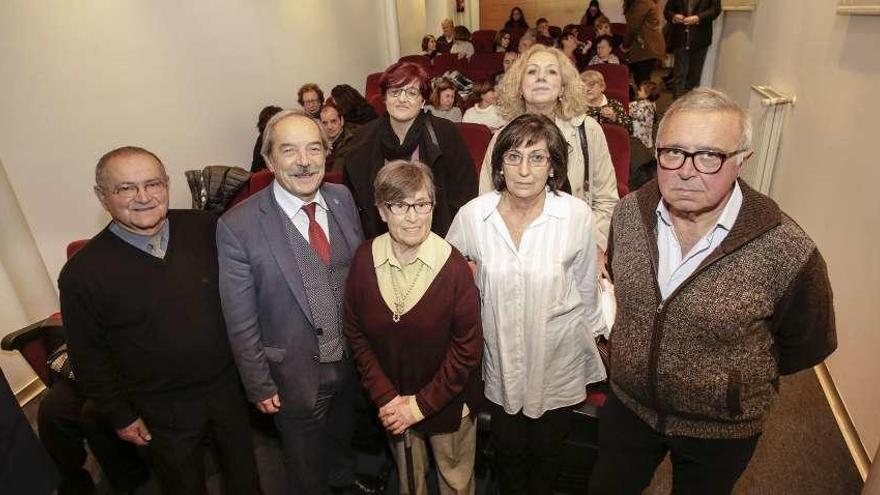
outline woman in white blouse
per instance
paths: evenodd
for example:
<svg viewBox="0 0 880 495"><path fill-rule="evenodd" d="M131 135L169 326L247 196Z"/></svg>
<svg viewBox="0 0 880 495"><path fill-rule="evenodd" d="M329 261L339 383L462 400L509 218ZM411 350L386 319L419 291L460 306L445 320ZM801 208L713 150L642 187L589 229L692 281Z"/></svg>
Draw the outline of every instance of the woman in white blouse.
<svg viewBox="0 0 880 495"><path fill-rule="evenodd" d="M501 117L495 104L496 97L494 84L491 81L487 80L474 84L472 92L469 97L473 104L465 113L461 121L465 123L473 123L485 125L493 132L504 125L505 121Z"/></svg>
<svg viewBox="0 0 880 495"><path fill-rule="evenodd" d="M488 408L492 414L491 436L495 446L501 494L550 494L561 461L562 443L569 430L569 408L585 400L585 386L607 377L593 338L606 332L597 299L596 247L592 211L584 201L560 191L567 175L568 145L563 134L547 116L526 113L510 122L497 136L491 155L490 170L493 190L467 203L456 215L446 239L476 264L476 277L483 303L481 313L485 340L483 370Z"/></svg>

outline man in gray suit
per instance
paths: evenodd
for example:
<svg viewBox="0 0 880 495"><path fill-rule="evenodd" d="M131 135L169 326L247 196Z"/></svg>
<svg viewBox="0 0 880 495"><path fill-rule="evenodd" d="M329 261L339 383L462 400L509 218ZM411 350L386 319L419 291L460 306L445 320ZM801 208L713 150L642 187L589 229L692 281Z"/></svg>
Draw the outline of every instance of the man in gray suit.
<svg viewBox="0 0 880 495"><path fill-rule="evenodd" d="M353 484L353 455L350 445L353 423L353 401L357 388L351 355L342 333L343 297L351 257L363 238L359 217L351 195L343 185L322 184L328 145L319 123L301 111L281 111L270 120L265 128L262 152L269 169L276 175L272 184L225 214L218 222L217 239L220 273L220 294L232 348L248 398L262 413L273 414L282 442L287 468L289 492L301 494L345 493L346 486Z"/></svg>

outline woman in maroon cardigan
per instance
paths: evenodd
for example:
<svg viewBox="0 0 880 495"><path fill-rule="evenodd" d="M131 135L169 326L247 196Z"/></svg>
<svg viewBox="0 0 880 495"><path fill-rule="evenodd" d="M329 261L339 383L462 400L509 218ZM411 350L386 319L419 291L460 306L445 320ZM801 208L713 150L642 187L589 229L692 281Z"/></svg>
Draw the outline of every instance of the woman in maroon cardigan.
<svg viewBox="0 0 880 495"><path fill-rule="evenodd" d="M428 444L435 455L442 494L473 494L475 488L473 468L476 443L475 415L483 394L480 367L483 344L479 294L466 259L442 238L431 232L435 190L430 168L418 162L394 161L378 171L374 184L376 206L389 231L361 245L351 262L346 295L345 332L355 356L364 387L379 410L379 417L388 433L400 476L401 492L408 493L408 470L402 434L411 438L412 472L417 494L427 493L425 478L428 464Z"/></svg>

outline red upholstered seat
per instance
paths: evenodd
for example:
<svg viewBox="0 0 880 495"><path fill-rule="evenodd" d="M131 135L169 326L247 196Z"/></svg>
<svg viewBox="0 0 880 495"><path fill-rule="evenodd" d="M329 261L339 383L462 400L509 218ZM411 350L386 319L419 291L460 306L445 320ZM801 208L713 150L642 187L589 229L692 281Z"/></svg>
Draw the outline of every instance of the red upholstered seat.
<svg viewBox="0 0 880 495"><path fill-rule="evenodd" d="M605 135L615 172L617 183L618 193L621 198L630 192L628 183L630 162L630 145L628 133L624 127L614 124L600 124Z"/></svg>
<svg viewBox="0 0 880 495"><path fill-rule="evenodd" d="M398 62L406 62L415 63L422 66L427 72L430 72L431 66L431 59L424 55L408 55L400 58ZM377 89L378 87L378 81L377 83Z"/></svg>
<svg viewBox="0 0 880 495"><path fill-rule="evenodd" d="M366 98L375 111L379 116L384 115L387 111L383 95L380 93L374 94Z"/></svg>
<svg viewBox="0 0 880 495"><path fill-rule="evenodd" d="M578 25L578 40L581 42L592 41L595 37L595 29L593 26L585 25Z"/></svg>
<svg viewBox="0 0 880 495"><path fill-rule="evenodd" d="M475 53L488 53L492 52L492 48L497 31L493 30L477 30L472 33L471 41L475 49Z"/></svg>
<svg viewBox="0 0 880 495"><path fill-rule="evenodd" d="M463 72L467 64L466 59L459 59L458 54L443 53L435 56L432 63L431 73L431 77L437 77L441 76L446 72L452 70L459 70Z"/></svg>
<svg viewBox="0 0 880 495"><path fill-rule="evenodd" d="M624 108L628 108L629 100L629 87L630 73L628 67L623 64L598 64L587 67L588 69L598 71L603 75L606 86L605 95L619 101L624 105Z"/></svg>
<svg viewBox="0 0 880 495"><path fill-rule="evenodd" d="M379 81L382 73L372 73L367 76L365 84L365 92L364 94L366 99L369 99L371 95L377 94L381 94L381 91L379 87Z"/></svg>
<svg viewBox="0 0 880 495"><path fill-rule="evenodd" d="M503 70L503 61L504 53L475 53L472 57L464 72L467 77L471 78L472 81L477 82L487 80L493 75Z"/></svg>
<svg viewBox="0 0 880 495"><path fill-rule="evenodd" d="M479 175L480 169L484 159L484 156L487 151L488 145L492 137L492 133L490 129L482 124L466 123L456 123L473 161L476 174Z"/></svg>
<svg viewBox="0 0 880 495"><path fill-rule="evenodd" d="M627 23L619 23L611 22L611 28L612 34L621 37L625 37L627 32Z"/></svg>

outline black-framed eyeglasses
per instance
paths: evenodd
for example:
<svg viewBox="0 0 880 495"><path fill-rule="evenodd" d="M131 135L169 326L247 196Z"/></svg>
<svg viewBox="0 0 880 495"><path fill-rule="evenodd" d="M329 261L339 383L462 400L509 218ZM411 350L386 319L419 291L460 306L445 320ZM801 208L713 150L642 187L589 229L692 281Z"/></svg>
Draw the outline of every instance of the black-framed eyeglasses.
<svg viewBox="0 0 880 495"><path fill-rule="evenodd" d="M434 202L419 202L414 204L403 202L386 202L385 205L392 214L400 216L406 215L411 208L418 214L427 214L431 212L434 206Z"/></svg>
<svg viewBox="0 0 880 495"><path fill-rule="evenodd" d="M709 175L717 173L729 158L748 151L747 149L742 149L733 151L728 153L712 150L699 150L691 152L678 148L672 147L656 147L656 155L658 166L666 170L676 170L682 167L687 159L691 158L694 168L700 173Z"/></svg>
<svg viewBox="0 0 880 495"><path fill-rule="evenodd" d="M123 183L119 184L109 191L111 194L116 195L124 199L128 200L132 199L138 195L140 188L144 191L147 196L155 196L160 194L167 189L168 179L152 179L141 184L131 183Z"/></svg>

